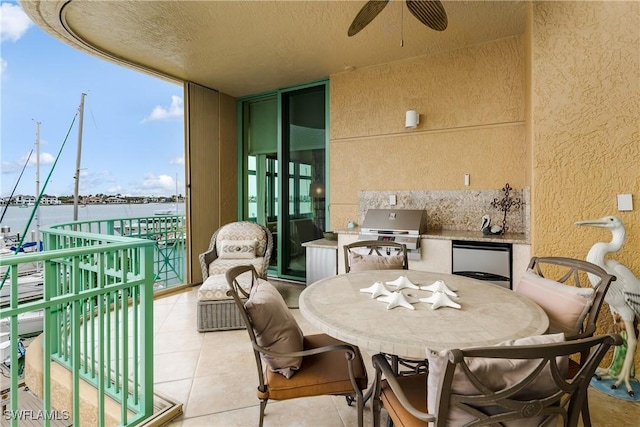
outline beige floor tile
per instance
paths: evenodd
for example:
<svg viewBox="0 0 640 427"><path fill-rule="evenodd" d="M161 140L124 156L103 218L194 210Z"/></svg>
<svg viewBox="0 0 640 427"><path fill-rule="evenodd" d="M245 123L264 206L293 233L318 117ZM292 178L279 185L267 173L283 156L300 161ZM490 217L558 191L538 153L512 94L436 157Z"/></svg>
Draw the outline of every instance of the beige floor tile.
<svg viewBox="0 0 640 427"><path fill-rule="evenodd" d="M196 350L200 350L202 346L203 338L201 334L191 328L183 331L161 331L155 334L154 339L154 354L172 353L184 351Z"/></svg>
<svg viewBox="0 0 640 427"><path fill-rule="evenodd" d="M196 313L172 313L170 317L164 322L162 328L157 332L164 331L162 332L177 331L192 331L197 333L197 318Z"/></svg>
<svg viewBox="0 0 640 427"><path fill-rule="evenodd" d="M316 427L342 426L346 425L334 407L330 397L314 397L275 402L269 402L266 409L264 421L264 427L281 427L285 426ZM258 425L260 407L256 406L199 417L184 417L179 420L182 426L223 426L252 427Z"/></svg>
<svg viewBox="0 0 640 427"><path fill-rule="evenodd" d="M187 404L191 390L193 382L194 381L190 378L184 380L172 381L153 384L156 391L176 402L182 403L183 407Z"/></svg>
<svg viewBox="0 0 640 427"><path fill-rule="evenodd" d="M185 418L238 409L258 404L258 400L256 396L257 377L255 371L244 369L237 369L223 375L221 374L193 378L193 384L188 403L184 409Z"/></svg>
<svg viewBox="0 0 640 427"><path fill-rule="evenodd" d="M179 314L190 314L195 316L197 312L197 301L179 301L173 306L172 311L172 315Z"/></svg>
<svg viewBox="0 0 640 427"><path fill-rule="evenodd" d="M254 353L248 339L244 342L223 347L212 343L203 344L201 354L196 368L195 377L214 375L224 375L229 372L237 370L240 366L247 370L250 370L254 376L255 385L257 386L257 370Z"/></svg>
<svg viewBox="0 0 640 427"><path fill-rule="evenodd" d="M161 383L171 381L175 381L193 378L201 350L197 350L183 351L154 355L154 383Z"/></svg>

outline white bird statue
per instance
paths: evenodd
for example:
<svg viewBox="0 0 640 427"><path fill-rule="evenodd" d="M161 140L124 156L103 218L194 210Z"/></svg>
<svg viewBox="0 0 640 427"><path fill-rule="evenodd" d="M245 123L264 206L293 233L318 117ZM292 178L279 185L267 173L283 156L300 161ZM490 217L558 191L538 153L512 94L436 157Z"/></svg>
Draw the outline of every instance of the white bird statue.
<svg viewBox="0 0 640 427"><path fill-rule="evenodd" d="M484 235L497 235L502 233L502 227L498 225L491 225L491 219L489 215L484 215L482 218L481 228L480 228Z"/></svg>
<svg viewBox="0 0 640 427"><path fill-rule="evenodd" d="M622 367L612 388L617 388L623 381L630 396L634 395L630 382L637 342L634 324L635 319L640 317L640 281L626 266L615 260L610 259L605 261L607 253L614 253L620 250L625 241L625 229L623 223L615 216L607 216L600 219L579 221L575 225L608 228L612 234L612 239L609 243L601 242L595 243L588 252L586 260L601 267L608 273L615 276L616 280L612 281L605 295L604 299L609 305L615 320L617 314L621 318L624 324L627 340L627 350ZM608 373L606 369L600 371L596 373L599 375Z"/></svg>

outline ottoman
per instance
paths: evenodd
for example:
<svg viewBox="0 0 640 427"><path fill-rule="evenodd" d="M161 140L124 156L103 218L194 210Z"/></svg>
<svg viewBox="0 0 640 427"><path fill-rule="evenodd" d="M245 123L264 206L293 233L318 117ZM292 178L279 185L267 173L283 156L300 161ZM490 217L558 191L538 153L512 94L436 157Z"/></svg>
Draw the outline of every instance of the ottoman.
<svg viewBox="0 0 640 427"><path fill-rule="evenodd" d="M217 274L208 277L198 290L197 317L198 331L203 332L224 330L243 329L246 327L241 315L233 299L225 294L229 288L224 274ZM238 277L238 281L244 290L249 292L251 285L251 273L245 273ZM261 281L264 279L257 279Z"/></svg>

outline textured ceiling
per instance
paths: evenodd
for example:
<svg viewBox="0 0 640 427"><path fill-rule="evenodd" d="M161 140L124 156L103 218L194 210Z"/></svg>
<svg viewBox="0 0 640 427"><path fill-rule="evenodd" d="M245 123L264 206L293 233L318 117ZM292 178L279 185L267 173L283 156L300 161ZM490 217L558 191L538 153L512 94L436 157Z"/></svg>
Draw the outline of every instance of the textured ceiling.
<svg viewBox="0 0 640 427"><path fill-rule="evenodd" d="M71 0L67 1L23 1L22 6L34 22L54 36L96 55L166 78L197 83L237 97L322 79L339 72L446 51L524 33L528 5L523 1L442 1L449 18L449 27L441 33L427 28L411 15L402 0L392 1L363 31L352 37L347 37L347 30L352 20L364 4L365 0L253 1L101 1Z"/></svg>

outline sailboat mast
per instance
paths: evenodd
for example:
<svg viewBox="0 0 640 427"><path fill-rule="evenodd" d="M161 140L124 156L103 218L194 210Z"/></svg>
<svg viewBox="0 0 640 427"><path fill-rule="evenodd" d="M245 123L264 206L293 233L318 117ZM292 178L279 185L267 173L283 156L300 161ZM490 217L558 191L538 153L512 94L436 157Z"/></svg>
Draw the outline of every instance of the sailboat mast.
<svg viewBox="0 0 640 427"><path fill-rule="evenodd" d="M74 193L74 211L73 220L76 221L78 220L79 187L80 170L81 162L82 139L83 127L84 101L86 94L82 92L81 99L79 109L79 118L78 139L77 150L76 167Z"/></svg>
<svg viewBox="0 0 640 427"><path fill-rule="evenodd" d="M40 194L40 128L41 122L36 122L36 187L36 195L39 196ZM40 204L38 203L35 207L36 211L35 214L36 224L36 228L34 238L35 243L36 241L36 250L39 250L40 234Z"/></svg>

